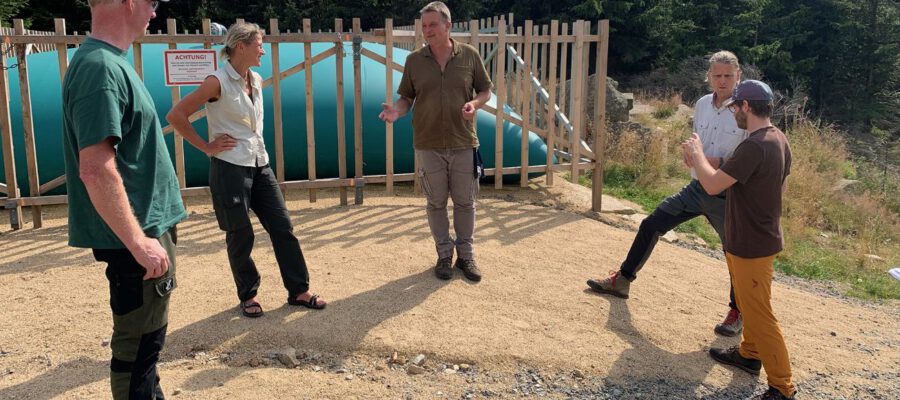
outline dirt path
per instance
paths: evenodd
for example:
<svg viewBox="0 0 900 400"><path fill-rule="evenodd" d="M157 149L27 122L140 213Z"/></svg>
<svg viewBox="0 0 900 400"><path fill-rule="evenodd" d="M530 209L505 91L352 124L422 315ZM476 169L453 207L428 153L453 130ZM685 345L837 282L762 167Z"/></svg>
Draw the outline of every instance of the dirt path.
<svg viewBox="0 0 900 400"><path fill-rule="evenodd" d="M736 344L738 340L715 337L711 329L727 309L727 271L722 261L661 242L626 301L586 293L584 279L616 269L634 234L585 217L590 194L560 182L550 189L538 182L530 191L483 189L478 211L477 256L486 278L477 285L458 277L445 283L432 277L433 251L421 200L403 186L396 197L381 196L377 187L368 188L365 206L340 207L333 192L319 191L319 202L310 204L301 191L288 193L289 208L311 269L313 288L332 302L326 311L308 311L287 307L268 238L258 225L255 257L263 275L260 299L267 312L259 321L239 317L221 232L208 202L197 199L189 202L190 218L179 226L178 263L179 289L174 293L167 345L160 368L168 398L473 398L536 395L583 398L736 398L760 390L765 381L714 364L706 354L707 347ZM103 267L85 250L66 247L65 207L46 207L45 229L10 232L5 216L0 221L0 290L6 297L0 320L0 398L107 398L110 320ZM900 303L863 304L775 283L773 291L774 305L787 339L797 382L809 398L900 398ZM272 355L290 346L298 350L299 367L288 370ZM426 356L423 375L408 375L406 361L421 353ZM400 363L387 363L395 350Z"/></svg>

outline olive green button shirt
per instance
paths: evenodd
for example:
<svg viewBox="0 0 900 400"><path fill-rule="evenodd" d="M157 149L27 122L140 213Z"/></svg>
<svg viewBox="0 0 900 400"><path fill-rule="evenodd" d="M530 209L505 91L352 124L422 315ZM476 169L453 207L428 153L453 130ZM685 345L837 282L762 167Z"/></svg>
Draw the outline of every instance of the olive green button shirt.
<svg viewBox="0 0 900 400"><path fill-rule="evenodd" d="M479 146L473 122L462 118L462 109L464 104L474 99L476 93L488 90L493 86L477 50L473 47L451 39L453 46L452 54L443 72L427 45L409 54L406 60L405 69L398 90L398 94L413 101L413 136L414 148L420 150L473 148Z"/></svg>

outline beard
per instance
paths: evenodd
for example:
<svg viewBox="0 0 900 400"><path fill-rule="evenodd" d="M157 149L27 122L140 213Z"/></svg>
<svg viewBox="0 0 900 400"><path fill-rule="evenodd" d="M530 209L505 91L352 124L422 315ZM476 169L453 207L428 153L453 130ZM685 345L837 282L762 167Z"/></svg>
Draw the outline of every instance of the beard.
<svg viewBox="0 0 900 400"><path fill-rule="evenodd" d="M739 109L735 111L734 117L738 128L746 130L747 128L747 117L745 113L741 110Z"/></svg>

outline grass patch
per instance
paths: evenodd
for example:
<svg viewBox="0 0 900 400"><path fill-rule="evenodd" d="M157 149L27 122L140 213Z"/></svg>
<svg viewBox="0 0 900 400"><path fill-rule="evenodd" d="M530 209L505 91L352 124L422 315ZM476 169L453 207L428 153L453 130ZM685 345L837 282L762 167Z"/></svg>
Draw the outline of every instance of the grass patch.
<svg viewBox="0 0 900 400"><path fill-rule="evenodd" d="M654 118L659 119L666 119L674 115L677 110L677 107L670 104L664 103L657 107L651 114Z"/></svg>
<svg viewBox="0 0 900 400"><path fill-rule="evenodd" d="M677 95L674 95L665 100L657 100L651 101L650 105L654 107L654 110L650 113L653 117L659 120L664 120L669 118L676 114L678 107L681 103L681 97Z"/></svg>
<svg viewBox="0 0 900 400"><path fill-rule="evenodd" d="M776 270L791 275L809 279L833 281L847 284L850 288L847 294L855 297L873 300L882 299L900 299L900 285L880 268L873 268L867 265L867 259L855 257L833 249L826 245L808 236L797 238L788 237L785 246L785 251L776 257L775 266Z"/></svg>

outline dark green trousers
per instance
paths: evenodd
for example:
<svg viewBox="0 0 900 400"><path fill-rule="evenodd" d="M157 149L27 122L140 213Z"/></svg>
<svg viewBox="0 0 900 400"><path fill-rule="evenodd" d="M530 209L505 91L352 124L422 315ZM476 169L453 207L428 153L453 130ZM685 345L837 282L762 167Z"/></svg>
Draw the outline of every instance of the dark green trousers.
<svg viewBox="0 0 900 400"><path fill-rule="evenodd" d="M176 288L175 273L175 246L177 242L176 228L172 227L158 239L163 248L168 252L169 268L165 276L150 280L143 280L145 271L127 249L93 249L95 260L107 263L106 275L109 282L110 304L113 314L113 333L110 343L112 354L110 369L111 388L114 399L164 399L157 372L156 365L165 340L170 293Z"/></svg>

